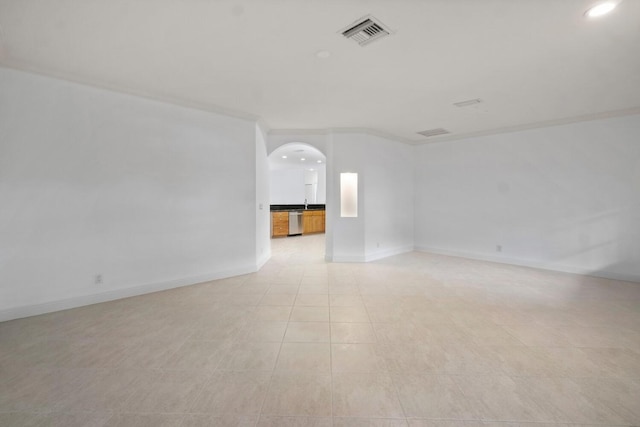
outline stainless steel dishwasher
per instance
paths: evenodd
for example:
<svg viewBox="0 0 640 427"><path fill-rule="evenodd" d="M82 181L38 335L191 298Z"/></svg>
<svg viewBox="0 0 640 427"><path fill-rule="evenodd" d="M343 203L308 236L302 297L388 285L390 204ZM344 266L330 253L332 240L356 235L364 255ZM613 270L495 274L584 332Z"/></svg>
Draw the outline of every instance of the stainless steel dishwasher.
<svg viewBox="0 0 640 427"><path fill-rule="evenodd" d="M301 235L303 231L303 215L302 211L289 211L289 231L288 236L296 235Z"/></svg>

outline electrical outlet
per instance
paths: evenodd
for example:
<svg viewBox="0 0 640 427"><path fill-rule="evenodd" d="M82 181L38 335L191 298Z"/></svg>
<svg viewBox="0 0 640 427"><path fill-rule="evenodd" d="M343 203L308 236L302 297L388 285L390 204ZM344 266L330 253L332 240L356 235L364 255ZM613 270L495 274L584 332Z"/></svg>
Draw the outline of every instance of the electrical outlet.
<svg viewBox="0 0 640 427"><path fill-rule="evenodd" d="M502 245L496 245L496 252L502 252Z"/></svg>
<svg viewBox="0 0 640 427"><path fill-rule="evenodd" d="M96 274L94 280L95 284L98 285L103 283L103 279L102 274Z"/></svg>

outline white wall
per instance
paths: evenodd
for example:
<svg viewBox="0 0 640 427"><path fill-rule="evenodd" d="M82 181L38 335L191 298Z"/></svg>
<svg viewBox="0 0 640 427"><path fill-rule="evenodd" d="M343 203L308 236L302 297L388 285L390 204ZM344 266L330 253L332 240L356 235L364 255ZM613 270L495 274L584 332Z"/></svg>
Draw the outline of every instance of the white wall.
<svg viewBox="0 0 640 427"><path fill-rule="evenodd" d="M256 252L256 225L256 123L147 100L11 70L0 70L0 319L14 317L254 271L257 263ZM103 284L95 284L96 274L102 274Z"/></svg>
<svg viewBox="0 0 640 427"><path fill-rule="evenodd" d="M416 148L416 246L420 249L457 255L623 279L640 280L640 116L636 115L456 141L424 145ZM502 246L502 252L496 251L496 245Z"/></svg>
<svg viewBox="0 0 640 427"><path fill-rule="evenodd" d="M415 147L402 143L374 136L365 135L366 139L365 191L366 195L364 209L366 213L365 220L365 254L367 261L373 260L400 253L412 251L414 247L414 189L413 156Z"/></svg>
<svg viewBox="0 0 640 427"><path fill-rule="evenodd" d="M256 243L256 248L257 270L271 257L271 247L270 238L271 234L270 225L271 223L269 202L270 198L270 180L269 165L267 153L266 138L264 130L258 123L256 126L256 164Z"/></svg>
<svg viewBox="0 0 640 427"><path fill-rule="evenodd" d="M271 204L304 204L305 194L305 169L275 169L270 171L271 189Z"/></svg>
<svg viewBox="0 0 640 427"><path fill-rule="evenodd" d="M328 227L333 238L326 243L331 245L327 252L328 258L337 261L369 261L413 250L414 217L413 198L414 192L412 159L413 147L399 142L371 135L359 133L335 133L330 136L330 168L327 172L327 186L332 189L331 204L327 203ZM342 172L358 172L358 218L340 218L339 179Z"/></svg>

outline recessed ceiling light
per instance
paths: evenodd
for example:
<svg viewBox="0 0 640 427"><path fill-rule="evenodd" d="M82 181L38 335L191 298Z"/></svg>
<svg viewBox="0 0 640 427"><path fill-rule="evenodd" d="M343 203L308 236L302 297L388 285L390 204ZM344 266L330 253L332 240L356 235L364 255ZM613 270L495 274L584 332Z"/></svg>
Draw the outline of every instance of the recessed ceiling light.
<svg viewBox="0 0 640 427"><path fill-rule="evenodd" d="M331 53L329 51L323 50L321 50L316 53L316 57L321 59L325 59L329 57L330 57Z"/></svg>
<svg viewBox="0 0 640 427"><path fill-rule="evenodd" d="M317 163L322 163L322 160L317 160Z"/></svg>
<svg viewBox="0 0 640 427"><path fill-rule="evenodd" d="M285 155L283 155L282 158L285 159L288 157Z"/></svg>
<svg viewBox="0 0 640 427"><path fill-rule="evenodd" d="M299 159L302 161L303 161L307 160L304 158Z"/></svg>
<svg viewBox="0 0 640 427"><path fill-rule="evenodd" d="M314 169L312 168L310 168L309 171L314 171Z"/></svg>
<svg viewBox="0 0 640 427"><path fill-rule="evenodd" d="M607 1L595 5L586 11L585 15L590 18L600 17L610 12L617 6L617 2L613 1Z"/></svg>

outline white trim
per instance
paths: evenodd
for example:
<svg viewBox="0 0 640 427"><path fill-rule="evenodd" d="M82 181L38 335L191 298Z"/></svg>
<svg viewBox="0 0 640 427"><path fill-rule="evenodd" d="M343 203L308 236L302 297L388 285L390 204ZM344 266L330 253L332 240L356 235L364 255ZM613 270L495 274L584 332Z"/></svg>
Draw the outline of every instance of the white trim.
<svg viewBox="0 0 640 427"><path fill-rule="evenodd" d="M640 114L640 106L620 110L608 111L584 115L567 117L559 119L536 122L498 128L457 134L450 134L434 137L424 140L413 141L412 144L417 145L435 144L441 142L447 142L502 134L525 131L584 122L614 118Z"/></svg>
<svg viewBox="0 0 640 427"><path fill-rule="evenodd" d="M256 263L256 267L255 271L259 271L269 260L271 257L271 250L268 250L262 257L258 258L257 262Z"/></svg>
<svg viewBox="0 0 640 427"><path fill-rule="evenodd" d="M249 274L257 271L255 265L219 271L203 275L189 277L117 289L86 295L81 295L37 304L21 306L0 310L0 322L48 313L120 299L150 293L172 289L225 278Z"/></svg>
<svg viewBox="0 0 640 427"><path fill-rule="evenodd" d="M640 276L621 274L612 272L591 270L564 265L525 260L514 258L493 256L462 251L450 250L426 246L416 245L415 251L478 260L486 261L504 264L520 266L552 271L596 277L608 279L640 283Z"/></svg>
<svg viewBox="0 0 640 427"><path fill-rule="evenodd" d="M87 86L92 88L135 97L147 100L215 114L237 119L253 122L258 122L259 116L242 111L231 109L213 104L172 96L166 94L162 95L148 91L123 87L116 85L80 77L62 72L41 69L40 67L34 66L15 59L4 59L0 66L5 68L37 75L41 77L63 81L75 85Z"/></svg>
<svg viewBox="0 0 640 427"><path fill-rule="evenodd" d="M341 255L325 256L325 260L328 262L359 263L366 263L393 256L414 251L414 246L403 246L394 248L376 251L376 252L363 255Z"/></svg>
<svg viewBox="0 0 640 427"><path fill-rule="evenodd" d="M364 255L336 255L334 254L332 258L331 262L342 263L361 263L366 262L366 259Z"/></svg>
<svg viewBox="0 0 640 427"><path fill-rule="evenodd" d="M413 251L414 250L413 246L404 246L388 249L382 250L378 250L372 253L369 253L365 255L366 262L376 261L377 260Z"/></svg>

